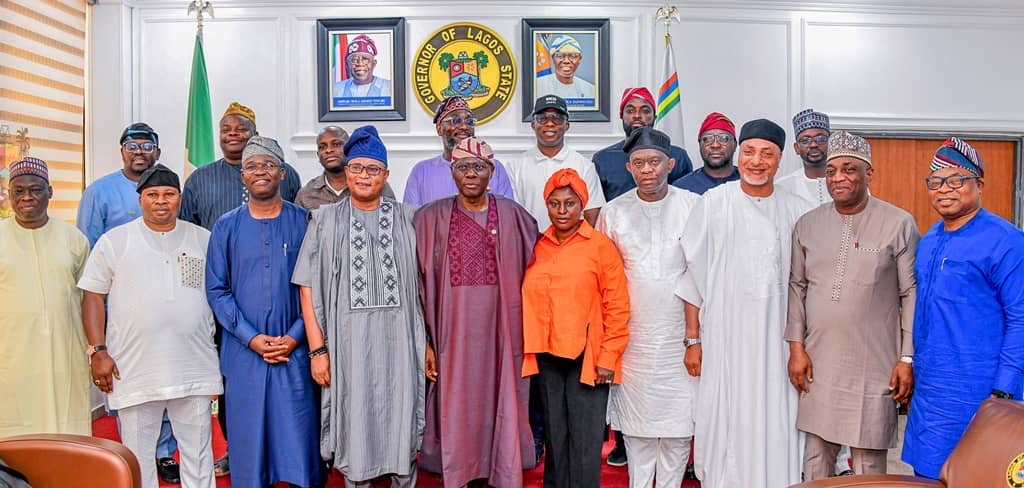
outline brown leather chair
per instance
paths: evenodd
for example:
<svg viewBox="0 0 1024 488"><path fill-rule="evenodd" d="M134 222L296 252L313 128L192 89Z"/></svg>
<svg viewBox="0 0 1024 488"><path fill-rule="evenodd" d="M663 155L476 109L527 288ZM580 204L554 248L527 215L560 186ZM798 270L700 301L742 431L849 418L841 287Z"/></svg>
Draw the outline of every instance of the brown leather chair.
<svg viewBox="0 0 1024 488"><path fill-rule="evenodd" d="M791 488L918 488L923 487L946 488L990 488L1010 486L1007 481L1007 472L1010 465L1019 455L1024 454L1024 403L998 399L989 399L983 403L958 444L945 463L940 474L940 480L936 481L917 477L888 475L862 475L818 480L795 485Z"/></svg>
<svg viewBox="0 0 1024 488"><path fill-rule="evenodd" d="M142 486L139 463L133 453L120 443L100 438L67 434L36 434L11 437L0 439L0 458L12 468L24 474L33 488L137 488Z"/></svg>

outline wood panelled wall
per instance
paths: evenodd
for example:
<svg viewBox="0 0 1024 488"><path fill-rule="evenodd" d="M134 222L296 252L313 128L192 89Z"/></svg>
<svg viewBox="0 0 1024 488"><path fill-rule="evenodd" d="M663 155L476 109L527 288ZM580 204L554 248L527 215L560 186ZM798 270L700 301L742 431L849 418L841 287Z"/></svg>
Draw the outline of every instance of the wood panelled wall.
<svg viewBox="0 0 1024 488"><path fill-rule="evenodd" d="M929 194L924 184L924 179L930 173L929 166L936 150L944 140L929 139L867 138L871 145L874 174L870 183L872 195L905 209L914 216L922 233L940 219L931 205ZM985 184L982 194L982 204L984 208L1013 222L1013 216L1016 169L1017 141L967 140L980 152L985 169Z"/></svg>

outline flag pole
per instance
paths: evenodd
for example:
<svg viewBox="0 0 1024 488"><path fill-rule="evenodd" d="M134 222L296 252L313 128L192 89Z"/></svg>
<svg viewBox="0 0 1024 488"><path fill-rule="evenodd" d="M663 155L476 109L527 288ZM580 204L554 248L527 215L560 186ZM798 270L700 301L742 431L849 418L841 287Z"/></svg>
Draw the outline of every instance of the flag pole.
<svg viewBox="0 0 1024 488"><path fill-rule="evenodd" d="M669 5L664 5L657 10L656 15L656 20L663 22L665 29L665 46L668 47L671 37L670 32L671 22L680 22L680 19L678 7Z"/></svg>

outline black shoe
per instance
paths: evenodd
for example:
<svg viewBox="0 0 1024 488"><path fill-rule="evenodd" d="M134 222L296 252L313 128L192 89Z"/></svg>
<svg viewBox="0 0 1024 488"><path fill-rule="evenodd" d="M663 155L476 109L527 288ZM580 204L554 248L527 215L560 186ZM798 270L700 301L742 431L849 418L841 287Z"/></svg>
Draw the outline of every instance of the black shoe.
<svg viewBox="0 0 1024 488"><path fill-rule="evenodd" d="M175 484L180 483L180 468L177 462L172 458L166 457L168 458L161 458L156 461L158 476L165 482Z"/></svg>
<svg viewBox="0 0 1024 488"><path fill-rule="evenodd" d="M627 463L627 458L626 451L623 445L617 444L609 453L606 461L608 465L618 467L625 466Z"/></svg>
<svg viewBox="0 0 1024 488"><path fill-rule="evenodd" d="M221 477L226 476L230 474L229 459L228 454L225 454L221 459L215 460L214 465L214 469L215 477Z"/></svg>

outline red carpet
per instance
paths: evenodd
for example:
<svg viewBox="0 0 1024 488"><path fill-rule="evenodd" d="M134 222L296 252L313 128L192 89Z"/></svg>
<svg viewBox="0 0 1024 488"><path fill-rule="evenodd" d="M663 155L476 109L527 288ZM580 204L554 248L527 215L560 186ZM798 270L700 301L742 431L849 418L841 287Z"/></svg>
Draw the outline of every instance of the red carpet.
<svg viewBox="0 0 1024 488"><path fill-rule="evenodd" d="M628 487L627 467L612 467L605 464L602 470L602 487ZM120 441L115 420L111 417L105 416L93 422L93 436ZM539 467L524 473L524 487L543 487L543 468ZM417 487L438 488L443 487L440 476L420 471ZM220 458L225 452L226 444L216 421L213 421L214 435L213 447L215 459ZM344 479L336 472L332 472L327 487L334 488L344 486ZM228 477L217 478L217 488L226 488L232 486ZM681 488L699 488L700 484L695 481L684 481ZM604 447L605 457L612 448L612 442L607 442ZM172 487L181 485L168 484L161 481L160 486ZM286 486L281 483L280 487Z"/></svg>

